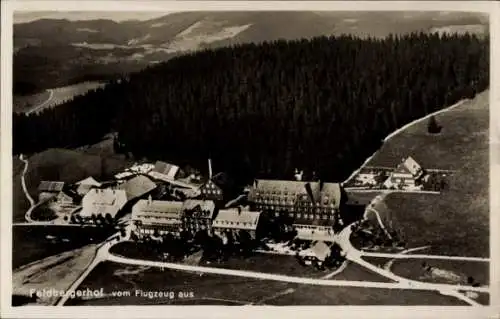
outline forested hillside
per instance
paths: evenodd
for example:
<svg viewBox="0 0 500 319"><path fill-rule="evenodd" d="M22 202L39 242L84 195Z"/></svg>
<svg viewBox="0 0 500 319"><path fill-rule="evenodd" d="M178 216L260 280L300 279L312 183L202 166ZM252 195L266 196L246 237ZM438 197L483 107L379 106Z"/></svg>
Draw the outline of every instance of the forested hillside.
<svg viewBox="0 0 500 319"><path fill-rule="evenodd" d="M91 92L64 105L35 116L14 115L14 152L32 152L51 147L71 147L94 142L110 131L118 131L120 142L135 155L168 160L183 164L187 163L204 168L208 155L212 157L216 170L225 169L243 179L261 176L285 178L297 167L312 175L313 171L325 181L339 181L345 178L376 149L387 134L410 121L483 90L489 86L489 39L481 39L471 35L440 36L421 33L382 39L360 39L350 36L315 38L311 40L283 41L259 44L247 44L185 55L132 75L125 81L108 85L105 89Z"/></svg>

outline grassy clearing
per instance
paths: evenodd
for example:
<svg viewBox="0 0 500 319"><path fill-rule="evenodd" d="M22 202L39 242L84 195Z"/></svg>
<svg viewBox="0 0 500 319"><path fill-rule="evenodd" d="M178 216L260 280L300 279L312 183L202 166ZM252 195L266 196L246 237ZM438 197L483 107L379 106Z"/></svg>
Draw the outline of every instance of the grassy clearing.
<svg viewBox="0 0 500 319"><path fill-rule="evenodd" d="M102 299L88 300L70 300L66 305L142 305L165 304L202 304L209 305L258 303L270 305L415 305L466 305L460 301L432 292L425 292L383 289L340 287L327 287L293 284L271 281L205 274L201 276L197 274L151 268L122 265L108 262L104 262L96 267L79 288L99 289L103 287L108 296ZM194 298L183 299L149 298L135 296L135 289L147 291L156 291L193 292ZM113 297L109 295L112 290L124 290L132 292L130 297Z"/></svg>
<svg viewBox="0 0 500 319"><path fill-rule="evenodd" d="M72 85L57 88L53 89L54 93L53 92L53 97L47 107L55 106L63 103L72 99L77 96L82 95L91 90L94 90L104 86L104 83L96 82L84 82Z"/></svg>
<svg viewBox="0 0 500 319"><path fill-rule="evenodd" d="M400 276L420 281L442 283L448 283L450 282L442 278L425 276L425 272L421 264L425 262L430 266L447 271L449 271L465 279L464 285L465 284L468 276L472 276L476 282L477 282L481 285L489 285L489 262L458 261L452 260L415 259L411 259L405 260L395 260L391 269L394 273Z"/></svg>
<svg viewBox="0 0 500 319"><path fill-rule="evenodd" d="M466 306L467 304L455 298L441 295L438 293L430 291L417 291L398 289L354 288L356 287L336 287L306 286L304 285L291 294L280 296L267 303L274 305L374 305L390 305L413 306L423 305L434 306Z"/></svg>
<svg viewBox="0 0 500 319"><path fill-rule="evenodd" d="M13 261L12 267L15 269L19 267L38 260L47 257L84 246L93 242L97 242L105 238L110 235L108 231L98 228L85 228L71 227L49 226L13 226L13 240L12 238L13 247L12 255ZM48 238L46 236L53 236Z"/></svg>
<svg viewBox="0 0 500 319"><path fill-rule="evenodd" d="M264 254L256 254L256 255L246 258L231 257L229 260L221 263L213 263L207 266L211 267L224 268L269 273L284 275L317 278L321 277L333 271L334 270L327 270L321 271L312 266L302 266L295 257L291 256Z"/></svg>
<svg viewBox="0 0 500 319"><path fill-rule="evenodd" d="M50 288L58 290L67 290L71 285L85 270L90 264L95 256L97 248L95 245L89 245L76 249L43 259L16 270L13 274L13 288L14 294L29 294L31 289L40 290ZM60 298L58 297L42 297L38 303L52 305Z"/></svg>
<svg viewBox="0 0 500 319"><path fill-rule="evenodd" d="M470 256L480 256L485 257L489 255L489 152L488 135L489 129L488 91L485 91L472 100L450 111L436 116L438 122L443 128L441 135L433 136L427 135L427 122L423 121L409 128L386 143L368 165L375 166L395 166L403 157L411 155L425 168L451 169L456 171L449 179L450 189L437 196L430 194L408 194L396 193L390 194L385 198L386 208L378 210L384 219L392 221L394 225L403 236L409 247L432 245L428 253Z"/></svg>
<svg viewBox="0 0 500 319"><path fill-rule="evenodd" d="M97 289L104 288L104 292L109 295L105 298L85 301L79 300L70 300L66 305L133 305L166 304L176 302L178 298L171 300L167 298L148 298L135 295L135 290L152 291L173 291L176 295L180 292L193 292L194 298L190 301L186 299L185 303L192 304L197 304L201 298L207 298L242 301L247 304L259 300L263 297L287 289L290 285L286 283L228 276L222 276L207 274L201 275L194 273L167 270L163 271L157 268L141 267L123 265L109 262L105 262L98 265L82 283L79 289ZM117 290L130 291L131 297L112 297L110 293ZM214 301L208 304L220 304L220 302Z"/></svg>
<svg viewBox="0 0 500 319"><path fill-rule="evenodd" d="M212 263L206 266L212 267L250 271L311 278L321 278L335 271L336 269L319 270L311 266L302 266L294 256L275 255L267 254L257 254L246 258L232 257L228 260L220 263ZM358 265L350 262L347 267L341 272L330 279L335 280L355 280L385 282L390 282L392 281ZM154 251L139 247L131 242L125 242L116 245L111 248L110 252L124 257L135 258L158 261L159 259L157 255Z"/></svg>
<svg viewBox="0 0 500 319"><path fill-rule="evenodd" d="M24 112L28 111L34 107L43 103L49 99L50 95L49 91L45 91L31 95L23 96L13 96L13 112Z"/></svg>
<svg viewBox="0 0 500 319"><path fill-rule="evenodd" d="M490 295L486 293L477 293L477 298L474 298L474 300L480 304L485 306L489 306L490 304ZM460 291L465 294L466 292L464 291Z"/></svg>
<svg viewBox="0 0 500 319"><path fill-rule="evenodd" d="M394 282L392 280L382 276L353 262L348 262L347 267L343 271L331 278L333 280L346 280L361 281L384 282Z"/></svg>

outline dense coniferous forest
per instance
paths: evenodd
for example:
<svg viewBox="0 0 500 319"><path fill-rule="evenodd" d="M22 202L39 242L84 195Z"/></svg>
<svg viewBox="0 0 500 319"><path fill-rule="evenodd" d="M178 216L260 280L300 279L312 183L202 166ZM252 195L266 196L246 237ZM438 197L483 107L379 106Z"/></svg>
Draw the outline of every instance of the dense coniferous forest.
<svg viewBox="0 0 500 319"><path fill-rule="evenodd" d="M453 35L443 36L420 33L400 37L390 36L384 39L360 39L349 36L243 45L188 54L133 74L126 81L110 83L106 88L90 92L54 109L44 111L38 115L14 115L14 153L36 152L51 147L71 147L96 142L107 132L116 131L121 144L136 156L161 159L203 168L209 155L212 159L216 170L226 170L238 179L252 178L256 176L286 178L292 176L295 168L303 169L306 174L314 174L327 181L341 181L381 145L382 139L392 131L410 121L464 98L470 98L489 86L489 40L470 35Z"/></svg>

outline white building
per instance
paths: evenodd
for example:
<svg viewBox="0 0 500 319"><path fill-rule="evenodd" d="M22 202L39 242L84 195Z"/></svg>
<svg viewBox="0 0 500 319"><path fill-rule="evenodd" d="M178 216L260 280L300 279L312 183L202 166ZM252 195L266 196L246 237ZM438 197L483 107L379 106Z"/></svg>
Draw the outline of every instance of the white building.
<svg viewBox="0 0 500 319"><path fill-rule="evenodd" d="M92 189L82 198L82 209L78 219L82 222L87 222L91 223L106 220L114 220L117 215L125 205L127 202L127 196L125 190L109 189Z"/></svg>
<svg viewBox="0 0 500 319"><path fill-rule="evenodd" d="M407 158L402 160L402 161L391 174L388 179L384 183L384 185L389 188L393 186L397 187L410 188L416 188L416 182L422 178L425 173L422 167L411 157L407 157Z"/></svg>

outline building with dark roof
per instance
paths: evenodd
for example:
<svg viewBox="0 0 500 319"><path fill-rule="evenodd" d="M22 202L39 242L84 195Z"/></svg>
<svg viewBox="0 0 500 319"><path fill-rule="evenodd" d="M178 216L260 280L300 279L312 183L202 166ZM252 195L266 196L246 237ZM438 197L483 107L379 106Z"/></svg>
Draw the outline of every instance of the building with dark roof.
<svg viewBox="0 0 500 319"><path fill-rule="evenodd" d="M296 181L274 180L256 180L248 195L248 199L256 209L275 217L285 217L291 220L300 237L310 240L320 240L333 241L333 224L342 222L339 216L341 205L344 201L345 197L340 184L336 183L331 183Z"/></svg>
<svg viewBox="0 0 500 319"><path fill-rule="evenodd" d="M183 175L182 169L181 171L179 167L179 166L161 161L157 161L155 164L154 168L148 174L153 178L165 181L169 181L176 180L178 177Z"/></svg>
<svg viewBox="0 0 500 319"><path fill-rule="evenodd" d="M143 196L157 188L157 184L147 177L143 175L138 175L131 179L119 185L118 185L117 189L120 189L125 191L127 198L129 202L133 200L137 199Z"/></svg>
<svg viewBox="0 0 500 319"><path fill-rule="evenodd" d="M222 201L224 197L224 194L222 188L217 185L214 181L210 179L204 184L200 187L200 193L202 198L206 200L218 201Z"/></svg>
<svg viewBox="0 0 500 319"><path fill-rule="evenodd" d="M277 215L282 213L287 214L294 219L306 221L318 220L323 221L334 221L333 214L339 211L342 199L342 193L340 184L336 183L307 182L299 181L268 180L256 180L248 195L248 199L257 209L262 210L271 211Z"/></svg>
<svg viewBox="0 0 500 319"><path fill-rule="evenodd" d="M39 194L39 201L54 197L64 189L65 183L60 181L41 181L38 188Z"/></svg>
<svg viewBox="0 0 500 319"><path fill-rule="evenodd" d="M216 207L215 202L208 200L197 200L189 199L184 201L182 207L182 216L184 229L191 232L193 234L200 230L204 230L211 231L213 218L215 213Z"/></svg>

